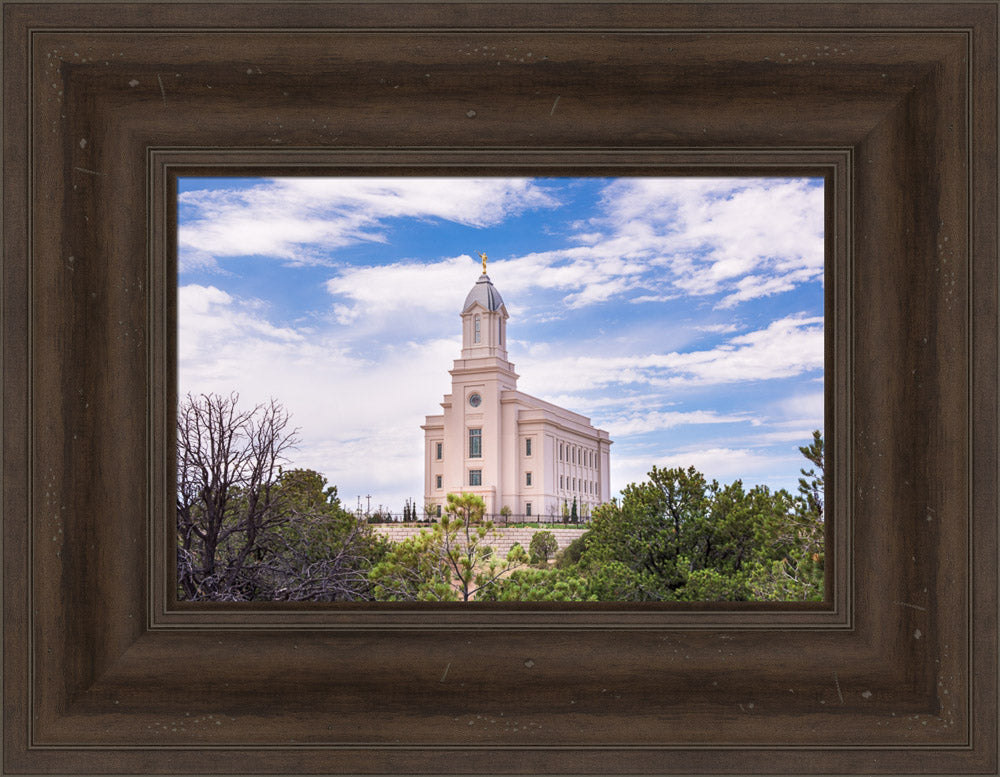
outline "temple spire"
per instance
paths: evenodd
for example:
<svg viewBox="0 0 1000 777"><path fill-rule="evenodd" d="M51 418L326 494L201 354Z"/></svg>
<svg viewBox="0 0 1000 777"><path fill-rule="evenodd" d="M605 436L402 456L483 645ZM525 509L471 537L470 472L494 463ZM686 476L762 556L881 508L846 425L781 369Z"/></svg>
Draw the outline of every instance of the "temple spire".
<svg viewBox="0 0 1000 777"><path fill-rule="evenodd" d="M487 254L479 252L478 254L482 261L482 268L483 266L482 275L486 275L487 271L486 267L487 263Z"/></svg>

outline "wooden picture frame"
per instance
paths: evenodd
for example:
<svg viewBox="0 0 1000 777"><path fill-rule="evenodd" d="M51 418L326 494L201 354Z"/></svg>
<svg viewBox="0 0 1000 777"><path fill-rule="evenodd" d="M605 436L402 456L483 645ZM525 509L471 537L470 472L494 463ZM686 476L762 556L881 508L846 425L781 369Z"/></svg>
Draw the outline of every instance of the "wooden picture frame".
<svg viewBox="0 0 1000 777"><path fill-rule="evenodd" d="M876 773L997 774L997 7L996 3L384 4L3 3L3 702L3 774L634 773ZM170 597L173 332L171 175L195 168L241 173L316 169L386 171L685 171L820 170L828 179L828 496L831 505L829 594L822 606L356 608L180 605Z"/></svg>

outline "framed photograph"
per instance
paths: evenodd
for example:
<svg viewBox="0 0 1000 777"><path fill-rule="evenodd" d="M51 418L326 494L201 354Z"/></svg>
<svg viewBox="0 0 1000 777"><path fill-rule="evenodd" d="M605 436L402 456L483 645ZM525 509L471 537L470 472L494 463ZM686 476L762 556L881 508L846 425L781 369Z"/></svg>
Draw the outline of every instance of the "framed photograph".
<svg viewBox="0 0 1000 777"><path fill-rule="evenodd" d="M184 601L470 602L825 601L824 346L839 335L824 328L824 295L846 279L844 255L825 263L827 185L835 192L844 170L819 166L815 175L665 176L671 165L662 156L630 176L438 176L414 166L414 175L236 177L183 176L165 164L177 211L178 595ZM491 246L474 257L462 248L467 244Z"/></svg>
<svg viewBox="0 0 1000 777"><path fill-rule="evenodd" d="M3 774L997 774L997 343L997 5L993 3L35 3L3 2ZM822 182L822 391L817 393L825 444L822 596L806 601L307 601L204 600L186 594L180 527L178 407L185 311L209 299L183 295L179 268L210 261L182 233L194 221L258 256L277 228L228 218L218 194L192 217L196 181L372 181L766 179ZM461 359L506 342L495 296L472 287L491 247L471 245L468 295ZM595 430L596 467L522 477L524 488L564 473L579 509L605 477ZM464 412L484 415L500 393L473 381L459 385ZM487 470L454 465L496 514L503 509ZM491 444L487 422L455 433L475 459ZM432 463L438 412L431 406L415 439ZM240 326L272 326L274 321L249 307ZM538 429L563 417L538 405ZM216 349L238 338L239 326L215 339ZM614 350L579 323L577 335ZM530 233L509 256L531 254Z"/></svg>

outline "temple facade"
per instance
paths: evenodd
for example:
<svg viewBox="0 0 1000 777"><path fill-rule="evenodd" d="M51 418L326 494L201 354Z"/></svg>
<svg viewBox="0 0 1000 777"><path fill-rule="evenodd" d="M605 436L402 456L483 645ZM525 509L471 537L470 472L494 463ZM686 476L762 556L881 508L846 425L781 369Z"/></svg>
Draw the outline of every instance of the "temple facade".
<svg viewBox="0 0 1000 777"><path fill-rule="evenodd" d="M488 516L504 513L541 521L556 520L571 511L575 499L578 515L587 517L595 506L609 500L609 450L611 443L607 432L593 427L587 417L518 391L514 366L508 359L506 347L507 311L501 296L486 273L484 256L484 271L468 294L461 310L462 352L450 371L452 382L451 393L444 396L441 414L428 416L422 428L425 434L425 505L441 510L449 493L475 493L484 499Z"/></svg>

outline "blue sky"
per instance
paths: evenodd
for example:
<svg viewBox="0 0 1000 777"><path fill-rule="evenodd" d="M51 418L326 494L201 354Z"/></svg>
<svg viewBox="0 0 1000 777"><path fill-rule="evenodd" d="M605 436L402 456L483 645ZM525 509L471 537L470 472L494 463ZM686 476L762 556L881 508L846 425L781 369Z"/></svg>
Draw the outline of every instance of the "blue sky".
<svg viewBox="0 0 1000 777"><path fill-rule="evenodd" d="M821 179L718 178L302 178L272 179L187 178L179 182L178 374L180 394L239 391L242 405L278 398L289 410L302 438L292 463L322 472L352 508L360 495L398 512L407 498L422 502L423 416L438 413L460 348L460 307L481 271L479 250L489 255L488 273L508 306L508 355L520 376L519 389L588 416L611 435L611 493L644 476L651 466L696 466L710 478L794 489L803 460L797 450L823 422L823 187Z"/></svg>

